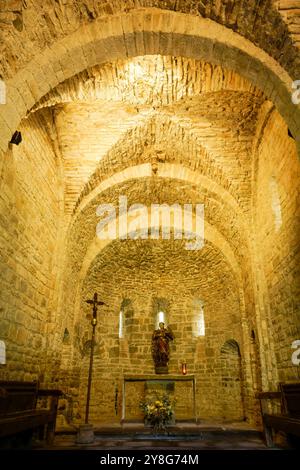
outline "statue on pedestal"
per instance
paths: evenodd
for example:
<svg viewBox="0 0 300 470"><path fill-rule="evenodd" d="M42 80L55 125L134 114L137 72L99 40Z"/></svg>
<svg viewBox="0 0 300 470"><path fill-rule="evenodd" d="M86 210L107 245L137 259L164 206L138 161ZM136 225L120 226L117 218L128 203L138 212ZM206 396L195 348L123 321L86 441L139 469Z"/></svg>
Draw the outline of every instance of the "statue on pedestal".
<svg viewBox="0 0 300 470"><path fill-rule="evenodd" d="M155 372L158 374L168 374L168 366L170 349L169 346L169 341L174 339L174 335L169 327L165 328L164 322L159 322L159 329L155 330L152 336L152 354L155 367Z"/></svg>

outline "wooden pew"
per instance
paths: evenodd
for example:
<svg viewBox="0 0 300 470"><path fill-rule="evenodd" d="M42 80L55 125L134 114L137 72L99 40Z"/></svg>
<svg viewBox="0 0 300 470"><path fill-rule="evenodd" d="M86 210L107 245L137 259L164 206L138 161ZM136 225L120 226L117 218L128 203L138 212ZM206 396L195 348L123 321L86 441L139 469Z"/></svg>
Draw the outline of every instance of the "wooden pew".
<svg viewBox="0 0 300 470"><path fill-rule="evenodd" d="M38 430L41 439L45 439L48 444L52 444L54 436L56 416L57 412L58 399L63 393L59 390L48 390L38 389L38 382L0 381L0 440L4 438L9 438L13 436L32 436L34 430ZM45 399L50 397L50 406L46 408L41 408L37 407L38 401L41 397Z"/></svg>
<svg viewBox="0 0 300 470"><path fill-rule="evenodd" d="M279 383L279 392L263 392L256 395L260 399L265 439L268 447L273 447L273 430L281 431L285 432L288 436L295 436L300 437L300 383ZM272 399L280 400L281 406L281 413L269 413L267 409L267 401Z"/></svg>

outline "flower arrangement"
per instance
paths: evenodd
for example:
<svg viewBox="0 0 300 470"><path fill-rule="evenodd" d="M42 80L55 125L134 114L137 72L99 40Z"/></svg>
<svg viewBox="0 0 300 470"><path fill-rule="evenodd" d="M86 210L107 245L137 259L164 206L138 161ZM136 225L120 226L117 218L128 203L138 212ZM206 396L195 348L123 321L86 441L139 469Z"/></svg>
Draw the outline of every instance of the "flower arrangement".
<svg viewBox="0 0 300 470"><path fill-rule="evenodd" d="M174 416L174 412L173 407L175 403L175 400L171 401L170 397L165 394L161 396L155 395L150 397L140 403L140 406L144 413L145 422L150 424L152 426L154 433L162 432L166 432L166 425L170 423Z"/></svg>

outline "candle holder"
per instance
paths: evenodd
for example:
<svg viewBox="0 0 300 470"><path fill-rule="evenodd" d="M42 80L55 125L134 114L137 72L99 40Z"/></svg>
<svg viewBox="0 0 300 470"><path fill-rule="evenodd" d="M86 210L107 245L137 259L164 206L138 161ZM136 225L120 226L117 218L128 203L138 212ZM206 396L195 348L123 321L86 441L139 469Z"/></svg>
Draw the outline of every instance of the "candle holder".
<svg viewBox="0 0 300 470"><path fill-rule="evenodd" d="M181 371L183 375L186 375L187 373L187 366L186 361L182 361L181 366Z"/></svg>

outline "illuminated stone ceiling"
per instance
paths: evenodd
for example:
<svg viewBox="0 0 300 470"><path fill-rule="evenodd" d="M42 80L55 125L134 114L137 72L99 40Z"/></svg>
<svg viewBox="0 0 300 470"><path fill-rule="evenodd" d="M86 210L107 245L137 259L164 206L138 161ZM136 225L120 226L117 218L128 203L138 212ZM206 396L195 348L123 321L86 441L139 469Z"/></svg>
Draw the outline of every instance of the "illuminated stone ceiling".
<svg viewBox="0 0 300 470"><path fill-rule="evenodd" d="M45 113L45 107L51 110L58 140L65 173L65 207L68 214L73 211L81 194L86 195L95 185L97 172L101 173L102 180L131 166L156 161L178 163L218 181L246 208L249 201L252 141L255 134L257 114L265 98L259 90L232 71L200 61L174 57L146 56L124 61L119 61L92 68L61 84L42 99L31 112Z"/></svg>

